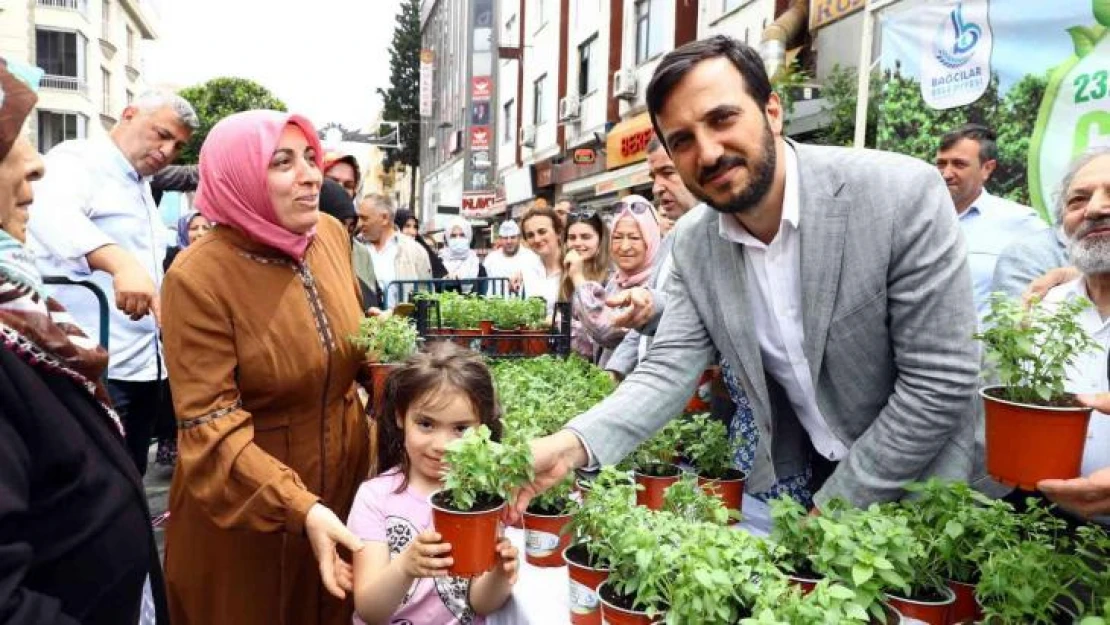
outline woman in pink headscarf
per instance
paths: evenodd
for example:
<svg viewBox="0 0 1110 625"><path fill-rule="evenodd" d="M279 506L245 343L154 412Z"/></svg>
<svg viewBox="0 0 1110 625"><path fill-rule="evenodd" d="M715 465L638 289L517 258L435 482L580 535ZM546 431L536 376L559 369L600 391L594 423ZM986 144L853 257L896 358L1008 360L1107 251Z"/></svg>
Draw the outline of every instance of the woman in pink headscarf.
<svg viewBox="0 0 1110 625"><path fill-rule="evenodd" d="M362 544L343 524L360 482L368 475L369 437L354 382L364 357L347 339L357 332L362 313L347 231L337 220L318 212L322 149L313 126L303 117L270 111L253 111L230 116L213 127L201 150L197 206L215 228L180 254L165 278L162 295L164 341L178 425L179 458L170 493L165 566L172 621L176 625L231 623L242 625L284 623L334 625L351 623L350 569L337 555L337 544L357 551Z"/></svg>
<svg viewBox="0 0 1110 625"><path fill-rule="evenodd" d="M616 267L615 276L605 285L592 281L582 282L577 279L572 301L576 318L581 322L581 330L600 348L595 362L603 368L614 350L625 336L627 330L613 325L612 318L618 313L605 305L605 300L625 290L645 284L651 276L660 246L662 237L655 209L646 199L637 195L629 195L620 200L609 238L609 254Z"/></svg>

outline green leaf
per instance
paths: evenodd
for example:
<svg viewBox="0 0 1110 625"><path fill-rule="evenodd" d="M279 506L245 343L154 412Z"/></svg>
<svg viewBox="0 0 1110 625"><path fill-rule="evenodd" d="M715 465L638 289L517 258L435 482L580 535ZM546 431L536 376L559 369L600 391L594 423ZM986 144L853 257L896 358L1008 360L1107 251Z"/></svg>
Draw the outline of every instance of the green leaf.
<svg viewBox="0 0 1110 625"><path fill-rule="evenodd" d="M872 568L860 565L853 566L851 571L853 583L857 586L860 586L864 584L872 578L874 572Z"/></svg>
<svg viewBox="0 0 1110 625"><path fill-rule="evenodd" d="M1110 0L1093 0L1092 4L1093 14L1098 24L1104 27L1110 28Z"/></svg>
<svg viewBox="0 0 1110 625"><path fill-rule="evenodd" d="M1071 37L1075 54L1078 58L1083 58L1093 50L1096 42L1091 33L1086 27L1078 26L1066 29Z"/></svg>

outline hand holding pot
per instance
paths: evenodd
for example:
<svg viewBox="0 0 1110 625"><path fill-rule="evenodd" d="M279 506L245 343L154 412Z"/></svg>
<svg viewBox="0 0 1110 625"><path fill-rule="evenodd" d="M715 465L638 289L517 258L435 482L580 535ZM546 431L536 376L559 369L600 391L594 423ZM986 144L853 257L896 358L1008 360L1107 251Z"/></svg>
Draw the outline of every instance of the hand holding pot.
<svg viewBox="0 0 1110 625"><path fill-rule="evenodd" d="M498 541L497 550L501 566L494 569L494 573L502 575L507 580L510 585L514 585L517 581L519 568L519 553L518 549L514 547L508 538L503 537Z"/></svg>
<svg viewBox="0 0 1110 625"><path fill-rule="evenodd" d="M530 445L533 459L534 478L532 482L521 487L514 496L512 506L507 508L507 524L513 524L519 520L533 498L561 481L570 471L586 465L589 460L585 447L576 434L570 430L564 429L551 435L533 440Z"/></svg>
<svg viewBox="0 0 1110 625"><path fill-rule="evenodd" d="M451 545L443 542L440 534L432 530L427 530L416 537L401 554L403 561L403 570L410 578L441 577L447 577L447 568L453 564L453 559L447 555L451 550Z"/></svg>
<svg viewBox="0 0 1110 625"><path fill-rule="evenodd" d="M1038 487L1050 500L1068 510L1087 518L1110 514L1110 466L1094 472L1088 476L1065 480L1052 479L1039 482Z"/></svg>

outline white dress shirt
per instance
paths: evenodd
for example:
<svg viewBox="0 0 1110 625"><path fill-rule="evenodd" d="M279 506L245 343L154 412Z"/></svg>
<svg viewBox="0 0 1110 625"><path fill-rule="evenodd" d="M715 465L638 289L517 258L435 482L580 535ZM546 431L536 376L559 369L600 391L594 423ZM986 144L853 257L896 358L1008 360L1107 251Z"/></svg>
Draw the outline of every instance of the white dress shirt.
<svg viewBox="0 0 1110 625"><path fill-rule="evenodd" d="M967 246L969 266L973 285L974 300L980 322L989 310L989 301L996 264L999 256L1008 246L1026 236L1035 234L1049 227L1032 209L1004 199L996 197L983 190L978 198L959 216L959 224Z"/></svg>
<svg viewBox="0 0 1110 625"><path fill-rule="evenodd" d="M396 261L400 246L399 237L404 235L395 231L387 240L380 252L377 246L369 242L363 242L370 252L376 277L380 288L385 292L386 286L396 279Z"/></svg>
<svg viewBox="0 0 1110 625"><path fill-rule="evenodd" d="M158 291L162 283L167 233L152 197L148 179L141 178L110 138L67 141L55 147L45 156L46 176L34 185L35 198L28 227L28 247L35 256L37 265L43 276L61 276L94 282L108 296L110 329L108 379L128 381L151 381L166 377L156 323L151 314L135 322L116 308L112 275L90 269L85 255L109 244L116 244L132 255L150 275ZM67 308L79 326L91 337L99 337L100 312L94 295L84 288L54 286L51 294Z"/></svg>
<svg viewBox="0 0 1110 625"><path fill-rule="evenodd" d="M797 157L792 147L785 149L785 186L780 229L770 244L765 244L750 234L733 215L721 214L719 220L719 233L722 238L743 246L747 283L751 288L749 294L751 319L760 347L764 369L783 387L802 425L807 432L816 451L830 460L839 461L847 455L848 449L830 429L817 404L815 386L810 374L810 366L803 349L804 341L800 267L800 198Z"/></svg>
<svg viewBox="0 0 1110 625"><path fill-rule="evenodd" d="M1093 305L1080 313L1078 321L1082 328L1099 344L1100 348L1079 355L1067 371L1068 377L1065 388L1069 393L1101 393L1110 390L1108 378L1108 356L1110 352L1110 320L1102 319L1097 309ZM1110 467L1110 415L1094 411L1089 422L1087 439L1082 462L1081 475L1086 476L1100 468ZM1045 304L1051 306L1073 298L1089 299L1084 281L1082 277L1051 289L1045 296Z"/></svg>
<svg viewBox="0 0 1110 625"><path fill-rule="evenodd" d="M520 246L514 255L508 256L501 250L494 250L487 255L483 264L486 270L487 276L491 278L511 278L516 271L521 273L522 278L530 273L535 274L544 273L542 262L538 256L530 250Z"/></svg>

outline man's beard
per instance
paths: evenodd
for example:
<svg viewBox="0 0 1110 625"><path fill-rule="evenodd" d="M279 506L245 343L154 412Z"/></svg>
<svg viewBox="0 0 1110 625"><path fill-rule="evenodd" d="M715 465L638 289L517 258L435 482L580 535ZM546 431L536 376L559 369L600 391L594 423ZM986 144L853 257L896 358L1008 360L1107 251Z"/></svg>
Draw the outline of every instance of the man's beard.
<svg viewBox="0 0 1110 625"><path fill-rule="evenodd" d="M1085 275L1093 275L1110 273L1110 238L1103 236L1091 239L1084 239L1085 235L1094 229L1110 227L1110 218L1101 218L1101 219L1085 222L1082 226L1073 236L1069 237L1067 248L1071 263Z"/></svg>
<svg viewBox="0 0 1110 625"><path fill-rule="evenodd" d="M768 194L773 183L777 162L777 155L774 135L765 119L762 141L762 153L759 160L749 162L751 179L746 187L721 206L716 203L703 190L698 196L719 213L736 214L748 212L760 203ZM700 171L698 178L700 183L731 167L744 165L744 160L736 156L724 155L711 167Z"/></svg>

